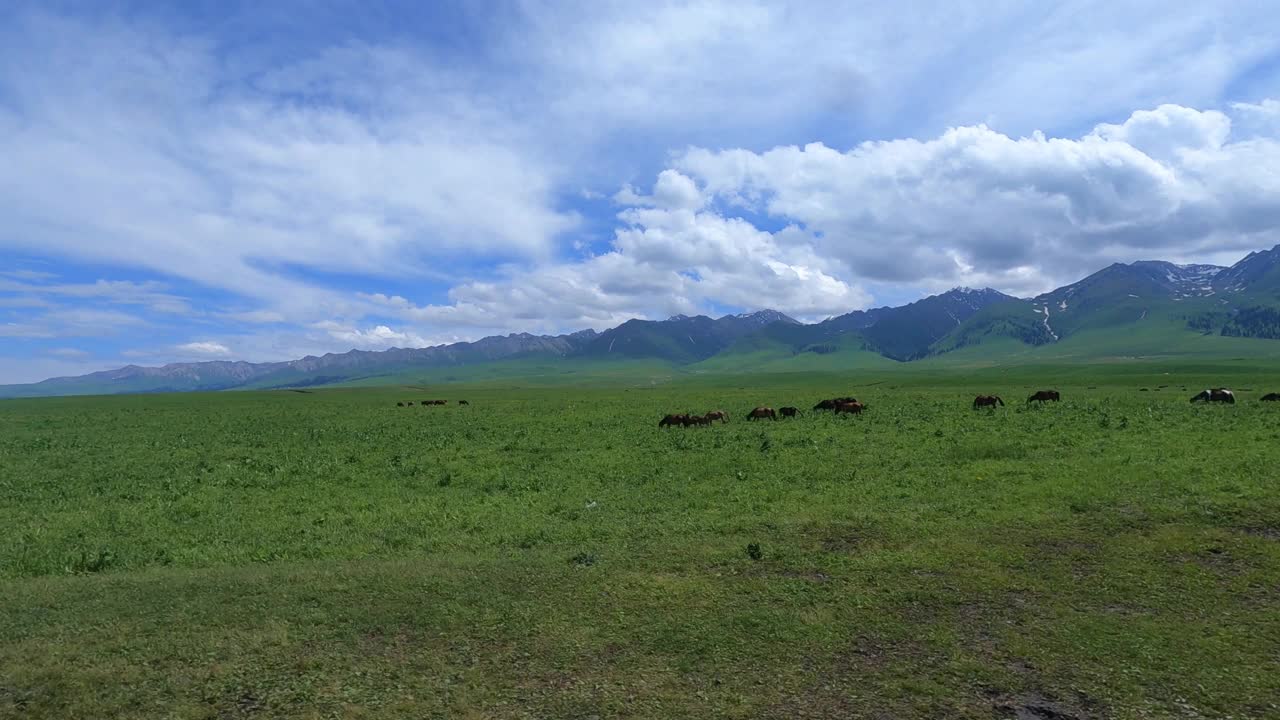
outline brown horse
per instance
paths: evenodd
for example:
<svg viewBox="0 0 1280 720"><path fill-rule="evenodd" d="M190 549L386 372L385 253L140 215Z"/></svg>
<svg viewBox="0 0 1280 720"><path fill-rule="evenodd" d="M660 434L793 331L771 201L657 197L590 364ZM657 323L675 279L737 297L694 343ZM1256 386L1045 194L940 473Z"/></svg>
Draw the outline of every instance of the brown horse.
<svg viewBox="0 0 1280 720"><path fill-rule="evenodd" d="M1004 404L1002 400L999 396L989 395L978 395L973 402L973 407L975 410L981 407L989 407L993 408L998 405L1003 406Z"/></svg>
<svg viewBox="0 0 1280 720"><path fill-rule="evenodd" d="M856 398L852 397L839 397L830 399L823 400L814 406L813 410L835 410L836 406L843 403L847 403L858 402Z"/></svg>
<svg viewBox="0 0 1280 720"><path fill-rule="evenodd" d="M791 418L797 417L799 413L798 408L789 406L780 408L778 412L784 417Z"/></svg>
<svg viewBox="0 0 1280 720"><path fill-rule="evenodd" d="M712 424L712 419L709 414L702 416L690 416L691 423L701 426L708 426Z"/></svg>
<svg viewBox="0 0 1280 720"><path fill-rule="evenodd" d="M1280 393L1268 393L1260 398L1261 401L1272 402L1276 401L1280 401Z"/></svg>
<svg viewBox="0 0 1280 720"><path fill-rule="evenodd" d="M770 407L755 407L747 416L747 420L753 420L765 418L772 420L776 420L776 412Z"/></svg>
<svg viewBox="0 0 1280 720"><path fill-rule="evenodd" d="M837 404L835 408L835 413L842 413L861 414L865 408L865 404L855 401L853 402L846 402Z"/></svg>
<svg viewBox="0 0 1280 720"><path fill-rule="evenodd" d="M711 420L719 420L723 423L728 423L728 415L725 411L719 410L707 412L706 417Z"/></svg>
<svg viewBox="0 0 1280 720"><path fill-rule="evenodd" d="M1060 395L1058 391L1054 390L1040 390L1028 397L1027 402L1028 404L1034 401L1042 403L1048 401L1060 401Z"/></svg>
<svg viewBox="0 0 1280 720"><path fill-rule="evenodd" d="M689 418L688 414L667 414L659 423L659 427L669 427L678 425L687 427Z"/></svg>
<svg viewBox="0 0 1280 720"><path fill-rule="evenodd" d="M1221 402L1229 404L1234 404L1235 400L1233 392L1225 388L1212 388L1203 391L1192 398L1190 402Z"/></svg>
<svg viewBox="0 0 1280 720"><path fill-rule="evenodd" d="M402 402L398 402L396 403L397 407L404 407L404 403Z"/></svg>

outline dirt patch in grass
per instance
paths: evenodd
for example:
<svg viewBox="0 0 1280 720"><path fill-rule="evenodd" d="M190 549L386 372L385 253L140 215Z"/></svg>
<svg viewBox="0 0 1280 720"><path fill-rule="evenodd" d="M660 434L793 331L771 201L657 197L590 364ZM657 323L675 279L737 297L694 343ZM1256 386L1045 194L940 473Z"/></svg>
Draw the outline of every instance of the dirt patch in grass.
<svg viewBox="0 0 1280 720"><path fill-rule="evenodd" d="M1187 553L1176 555L1177 560L1183 563L1189 563L1216 574L1225 575L1240 575L1249 569L1246 563L1234 555L1225 547L1214 545L1192 553Z"/></svg>
<svg viewBox="0 0 1280 720"><path fill-rule="evenodd" d="M1040 692L1030 692L1017 696L998 698L993 701L993 715L998 718L1009 718L1015 720L1097 720L1105 717L1097 702L1083 696L1073 702L1066 702Z"/></svg>
<svg viewBox="0 0 1280 720"><path fill-rule="evenodd" d="M252 692L246 691L240 693L228 702L220 703L216 713L219 720L236 720L253 717L265 711L267 704Z"/></svg>
<svg viewBox="0 0 1280 720"><path fill-rule="evenodd" d="M851 554L859 551L866 541L865 537L853 534L843 535L845 534L828 536L821 541L821 546L823 550L830 553L845 554Z"/></svg>
<svg viewBox="0 0 1280 720"><path fill-rule="evenodd" d="M1254 537L1275 541L1280 541L1280 527L1268 526L1252 526L1240 528L1238 532Z"/></svg>

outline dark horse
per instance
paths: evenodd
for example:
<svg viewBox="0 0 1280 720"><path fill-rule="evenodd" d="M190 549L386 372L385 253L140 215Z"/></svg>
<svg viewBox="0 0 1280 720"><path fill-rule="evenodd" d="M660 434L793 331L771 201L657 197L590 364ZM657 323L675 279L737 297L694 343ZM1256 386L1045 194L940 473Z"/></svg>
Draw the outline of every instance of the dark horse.
<svg viewBox="0 0 1280 720"><path fill-rule="evenodd" d="M706 417L710 420L719 420L723 423L728 423L728 415L725 411L719 410L707 412Z"/></svg>
<svg viewBox="0 0 1280 720"><path fill-rule="evenodd" d="M659 427L664 427L680 425L681 426L687 426L689 423L689 416L686 414L667 414L659 423Z"/></svg>
<svg viewBox="0 0 1280 720"><path fill-rule="evenodd" d="M981 407L989 407L993 408L998 405L1003 406L1004 404L1002 400L999 396L989 395L978 395L973 402L973 407L975 410Z"/></svg>
<svg viewBox="0 0 1280 720"><path fill-rule="evenodd" d="M1060 401L1060 395L1058 391L1054 390L1040 390L1028 397L1027 402L1037 401L1042 403L1048 401Z"/></svg>
<svg viewBox="0 0 1280 720"><path fill-rule="evenodd" d="M1261 401L1273 402L1274 401L1280 401L1280 393L1268 393L1260 398Z"/></svg>
<svg viewBox="0 0 1280 720"><path fill-rule="evenodd" d="M776 420L776 413L773 408L765 407L755 407L747 416L747 420L753 420L765 418L772 420Z"/></svg>
<svg viewBox="0 0 1280 720"><path fill-rule="evenodd" d="M861 414L865 408L865 405L860 402L854 401L852 402L846 402L838 403L835 407L834 412L838 414L842 413Z"/></svg>
<svg viewBox="0 0 1280 720"><path fill-rule="evenodd" d="M856 398L852 397L840 397L820 401L817 405L814 406L813 410L835 410L837 406L843 403L851 403L858 402Z"/></svg>
<svg viewBox="0 0 1280 720"><path fill-rule="evenodd" d="M787 407L783 407L779 409L779 413L784 417L793 418L798 416L799 412L798 408L789 406Z"/></svg>
<svg viewBox="0 0 1280 720"><path fill-rule="evenodd" d="M1231 390L1224 388L1212 388L1203 391L1192 398L1189 402L1222 402L1234 405L1235 401L1234 395Z"/></svg>
<svg viewBox="0 0 1280 720"><path fill-rule="evenodd" d="M463 399L464 400L458 400L458 405L469 405L469 403L467 400Z"/></svg>

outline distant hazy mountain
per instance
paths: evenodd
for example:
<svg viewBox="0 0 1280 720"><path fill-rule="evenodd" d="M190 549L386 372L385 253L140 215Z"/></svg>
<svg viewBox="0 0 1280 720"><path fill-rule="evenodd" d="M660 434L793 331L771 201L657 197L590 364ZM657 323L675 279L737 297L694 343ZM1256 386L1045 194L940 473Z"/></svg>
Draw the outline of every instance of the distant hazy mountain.
<svg viewBox="0 0 1280 720"><path fill-rule="evenodd" d="M902 306L855 311L814 324L803 324L772 309L717 318L677 316L662 321L632 320L600 333L590 330L559 336L509 335L427 348L348 352L274 363L218 361L124 368L26 385L0 386L0 397L83 394L302 387L357 381L395 382L432 369L478 367L499 362L555 367L627 360L726 370L765 362L770 367L851 367L869 357L879 362L909 361L999 340L1033 346L1050 345L1092 332L1123 330L1122 338L1153 332L1280 339L1280 248L1251 253L1230 268L1151 261L1111 265L1079 281L1034 298L1020 299L989 289L958 288Z"/></svg>
<svg viewBox="0 0 1280 720"><path fill-rule="evenodd" d="M548 358L566 357L598 335L592 329L562 336L536 336L524 333L489 337L480 340L418 349L395 348L384 351L353 350L344 353L309 356L288 362L258 363L219 361L169 364L161 367L130 366L76 377L51 379L27 385L0 386L0 397L84 394L218 390L246 387L306 387L380 376L407 369L459 366L517 358L543 357Z"/></svg>

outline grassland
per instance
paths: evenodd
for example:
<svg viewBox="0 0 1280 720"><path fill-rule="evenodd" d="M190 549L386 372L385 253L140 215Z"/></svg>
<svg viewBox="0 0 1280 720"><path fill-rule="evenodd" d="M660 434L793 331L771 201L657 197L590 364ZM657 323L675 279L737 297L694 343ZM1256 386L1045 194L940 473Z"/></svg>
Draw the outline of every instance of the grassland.
<svg viewBox="0 0 1280 720"><path fill-rule="evenodd" d="M485 717L1252 718L1280 717L1280 408L1255 399L1280 387L1280 375L1264 366L1215 364L973 369L873 369L851 374L718 375L593 388L512 388L498 384L0 401L0 717L49 718ZM868 415L747 424L741 414L756 404L809 406L824 396L848 393L870 404ZM727 409L735 419L710 429L658 430L662 412ZM1236 407L1191 406L1192 391L1221 381L1245 389ZM1040 385L1060 388L1064 402L1031 408L1019 401ZM396 400L467 397L470 406L396 408ZM1010 404L994 413L968 409L976 393L997 392Z"/></svg>

